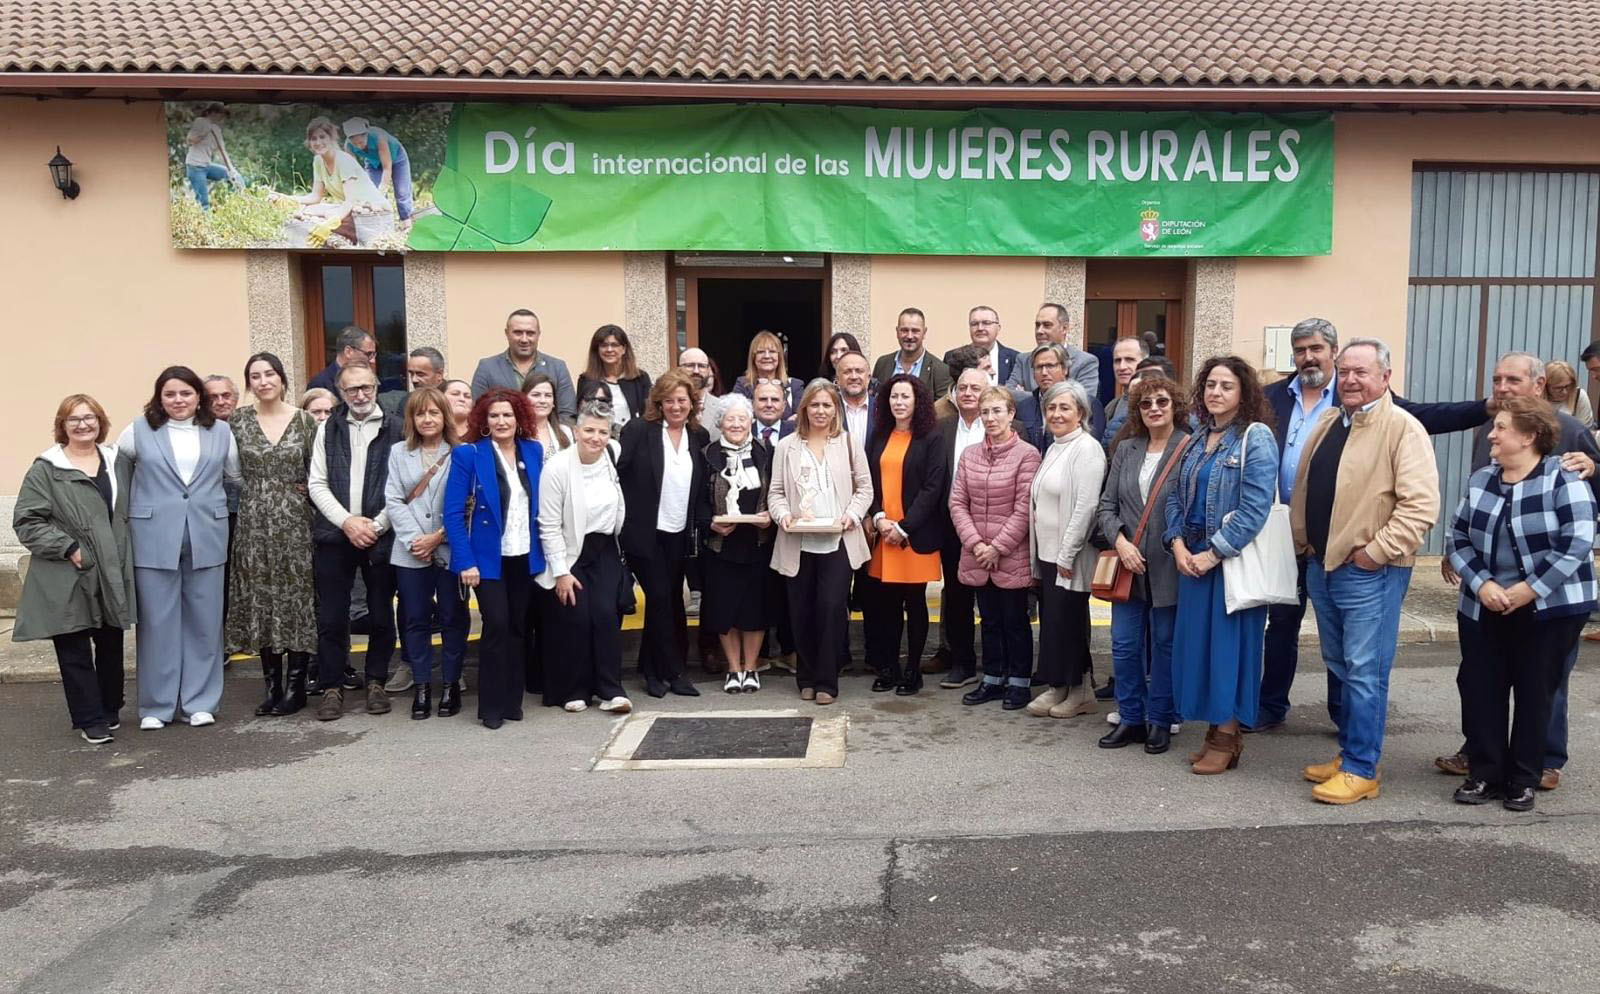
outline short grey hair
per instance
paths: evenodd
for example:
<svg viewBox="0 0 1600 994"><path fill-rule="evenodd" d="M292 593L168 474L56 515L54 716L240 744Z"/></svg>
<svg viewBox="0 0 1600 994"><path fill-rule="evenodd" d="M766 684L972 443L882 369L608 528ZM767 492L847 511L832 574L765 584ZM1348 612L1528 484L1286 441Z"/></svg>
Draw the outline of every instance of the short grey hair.
<svg viewBox="0 0 1600 994"><path fill-rule="evenodd" d="M369 339L376 341L375 337L371 333L357 325L352 324L345 327L338 334L335 340L336 352L341 352L347 348L359 351L363 342Z"/></svg>
<svg viewBox="0 0 1600 994"><path fill-rule="evenodd" d="M1064 374L1068 368L1068 356L1064 346L1057 343L1049 343L1038 346L1029 353L1028 366L1031 372L1035 359L1042 353L1049 352L1054 354L1061 365Z"/></svg>
<svg viewBox="0 0 1600 994"><path fill-rule="evenodd" d="M1513 351L1501 355L1497 361L1497 365L1509 359L1522 359L1527 361L1530 379L1537 379L1544 378L1546 374L1545 363L1541 358L1530 353L1521 351Z"/></svg>
<svg viewBox="0 0 1600 994"><path fill-rule="evenodd" d="M409 358L425 358L430 362L436 372L442 374L445 370L445 358L439 349L429 346L421 346L410 351Z"/></svg>
<svg viewBox="0 0 1600 994"><path fill-rule="evenodd" d="M1374 338L1357 337L1350 340L1340 352L1340 356L1352 348L1359 347L1368 347L1374 349L1379 366L1383 370L1388 372L1391 368L1391 354L1387 345L1381 341Z"/></svg>
<svg viewBox="0 0 1600 994"><path fill-rule="evenodd" d="M578 413L578 422L586 419L601 420L609 426L613 419L614 414L612 406L607 402L596 399L592 399L582 405Z"/></svg>
<svg viewBox="0 0 1600 994"><path fill-rule="evenodd" d="M751 401L741 394L735 392L727 395L720 399L721 403L715 419L716 426L720 429L727 414L731 411L742 411L753 421L754 417Z"/></svg>
<svg viewBox="0 0 1600 994"><path fill-rule="evenodd" d="M204 378L203 384L208 385L212 383L226 383L230 390L237 395L238 391L236 384L229 376L222 374L213 374Z"/></svg>
<svg viewBox="0 0 1600 994"><path fill-rule="evenodd" d="M1293 326L1290 334L1291 344L1315 336L1320 336L1333 349L1338 350L1338 336L1336 328L1329 320L1314 317L1302 320Z"/></svg>
<svg viewBox="0 0 1600 994"><path fill-rule="evenodd" d="M1080 421L1086 428L1091 416L1090 401L1086 390L1081 383L1070 379L1064 379L1045 390L1040 399L1040 417L1052 402L1063 395L1069 396L1079 411Z"/></svg>

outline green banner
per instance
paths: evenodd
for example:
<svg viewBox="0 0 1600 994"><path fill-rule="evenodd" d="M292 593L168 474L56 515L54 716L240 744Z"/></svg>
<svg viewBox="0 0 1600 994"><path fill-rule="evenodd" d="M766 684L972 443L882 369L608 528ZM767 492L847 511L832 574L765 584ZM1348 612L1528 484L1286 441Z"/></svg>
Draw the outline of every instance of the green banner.
<svg viewBox="0 0 1600 994"><path fill-rule="evenodd" d="M385 248L432 251L661 250L1156 257L1325 254L1331 251L1333 126L1327 113L1267 115L1000 110L928 111L776 104L624 107L593 110L550 104L352 105L341 107L169 104L174 239L185 247Z"/></svg>

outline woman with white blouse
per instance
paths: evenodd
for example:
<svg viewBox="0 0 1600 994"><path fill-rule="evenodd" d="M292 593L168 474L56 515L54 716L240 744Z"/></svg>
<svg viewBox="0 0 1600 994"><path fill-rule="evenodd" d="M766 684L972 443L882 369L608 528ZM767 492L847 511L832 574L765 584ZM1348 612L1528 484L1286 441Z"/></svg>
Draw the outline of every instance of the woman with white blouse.
<svg viewBox="0 0 1600 994"><path fill-rule="evenodd" d="M184 716L193 727L213 724L223 689L223 587L228 545L228 509L223 480L239 481L238 454L228 425L214 418L201 379L188 367L174 366L161 371L143 415L122 432L117 444L118 458L132 464L129 511L138 617L136 632L140 728L153 731Z"/></svg>
<svg viewBox="0 0 1600 994"><path fill-rule="evenodd" d="M619 593L623 572L618 541L625 519L626 506L608 448L614 414L608 405L592 401L581 406L576 427L576 444L554 456L543 472L540 485L539 536L547 567L536 579L538 586L553 593L545 625L553 640L545 674L544 705L563 707L569 713L586 711L591 700L598 698L601 711L626 713L632 706L622 687Z"/></svg>

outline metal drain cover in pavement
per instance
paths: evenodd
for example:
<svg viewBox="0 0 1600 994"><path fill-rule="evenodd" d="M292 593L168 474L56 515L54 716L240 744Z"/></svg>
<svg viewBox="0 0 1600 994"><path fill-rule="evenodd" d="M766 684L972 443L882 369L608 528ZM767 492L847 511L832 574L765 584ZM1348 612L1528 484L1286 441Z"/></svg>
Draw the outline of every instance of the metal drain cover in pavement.
<svg viewBox="0 0 1600 994"><path fill-rule="evenodd" d="M795 710L719 712L677 715L633 714L623 724L593 767L595 771L742 768L770 769L839 767L844 765L847 718L843 715L825 718L801 715Z"/></svg>

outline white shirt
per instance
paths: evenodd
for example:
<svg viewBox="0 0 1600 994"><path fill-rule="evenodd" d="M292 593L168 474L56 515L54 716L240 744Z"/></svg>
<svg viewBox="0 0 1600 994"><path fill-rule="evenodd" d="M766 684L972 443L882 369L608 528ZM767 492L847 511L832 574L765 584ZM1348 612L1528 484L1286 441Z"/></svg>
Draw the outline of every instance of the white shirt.
<svg viewBox="0 0 1600 994"><path fill-rule="evenodd" d="M692 456L688 448L689 432L687 426L680 432L680 445L675 448L672 443L670 431L663 426L661 433L664 460L663 475L656 527L659 532L680 533L686 528L693 467Z"/></svg>
<svg viewBox="0 0 1600 994"><path fill-rule="evenodd" d="M369 445L381 430L384 416L382 410L375 405L364 420L358 420L352 411L341 421L330 418L319 425L314 439L312 456L308 474L308 493L315 507L333 526L341 528L347 519L359 512L362 506L366 462ZM325 436L329 426L349 432L350 461L348 494L336 495L329 490ZM384 533L389 525L387 511L383 510L372 520L378 534Z"/></svg>
<svg viewBox="0 0 1600 994"><path fill-rule="evenodd" d="M1156 452L1147 452L1143 458L1138 477L1138 482L1142 500L1148 502L1157 469L1166 450Z"/></svg>
<svg viewBox="0 0 1600 994"><path fill-rule="evenodd" d="M974 418L970 425L966 422L964 416L958 412L957 417L953 466L959 466L962 453L970 446L982 443L985 433L981 418Z"/></svg>
<svg viewBox="0 0 1600 994"><path fill-rule="evenodd" d="M841 513L831 476L826 465L826 460L818 461L808 446L801 444L803 462L802 477L802 502L809 496L809 510L812 520L827 521L837 520ZM840 533L802 533L800 547L802 552L825 555L834 551L840 544L842 537Z"/></svg>
<svg viewBox="0 0 1600 994"><path fill-rule="evenodd" d="M160 430L166 432L173 453L175 466L181 482L185 485L191 484L201 453L201 443L198 427L192 418L181 420L169 419ZM119 453L137 461L140 456L138 451L134 425L130 423L119 436L116 446ZM223 468L224 479L231 482L238 482L240 475L236 442L229 433L229 448Z"/></svg>
<svg viewBox="0 0 1600 994"><path fill-rule="evenodd" d="M613 534L616 530L620 493L611 479L611 472L606 463L607 457L603 455L592 463L586 464L579 461L580 471L587 511L586 534ZM577 553L569 549L575 563Z"/></svg>
<svg viewBox="0 0 1600 994"><path fill-rule="evenodd" d="M865 401L859 405L853 405L848 398L844 398L845 427L847 432L856 439L864 446L867 442L865 437L870 404Z"/></svg>
<svg viewBox="0 0 1600 994"><path fill-rule="evenodd" d="M497 444L494 448L498 462L507 480L507 490L502 496L505 524L502 536L500 553L504 557L528 555L531 549L531 527L528 495L523 483L522 473L514 463L507 460Z"/></svg>
<svg viewBox="0 0 1600 994"><path fill-rule="evenodd" d="M761 423L758 418L754 425L752 433L758 442L767 446L770 451L781 440L782 426L781 421L768 425ZM767 432L771 433L769 438Z"/></svg>
<svg viewBox="0 0 1600 994"><path fill-rule="evenodd" d="M990 385L998 385L999 381L998 376L1000 369L1000 355L998 337L989 350L990 367L989 378Z"/></svg>
<svg viewBox="0 0 1600 994"><path fill-rule="evenodd" d="M632 412L626 395L617 383L608 383L612 400L613 416L613 423L624 426L632 417Z"/></svg>

